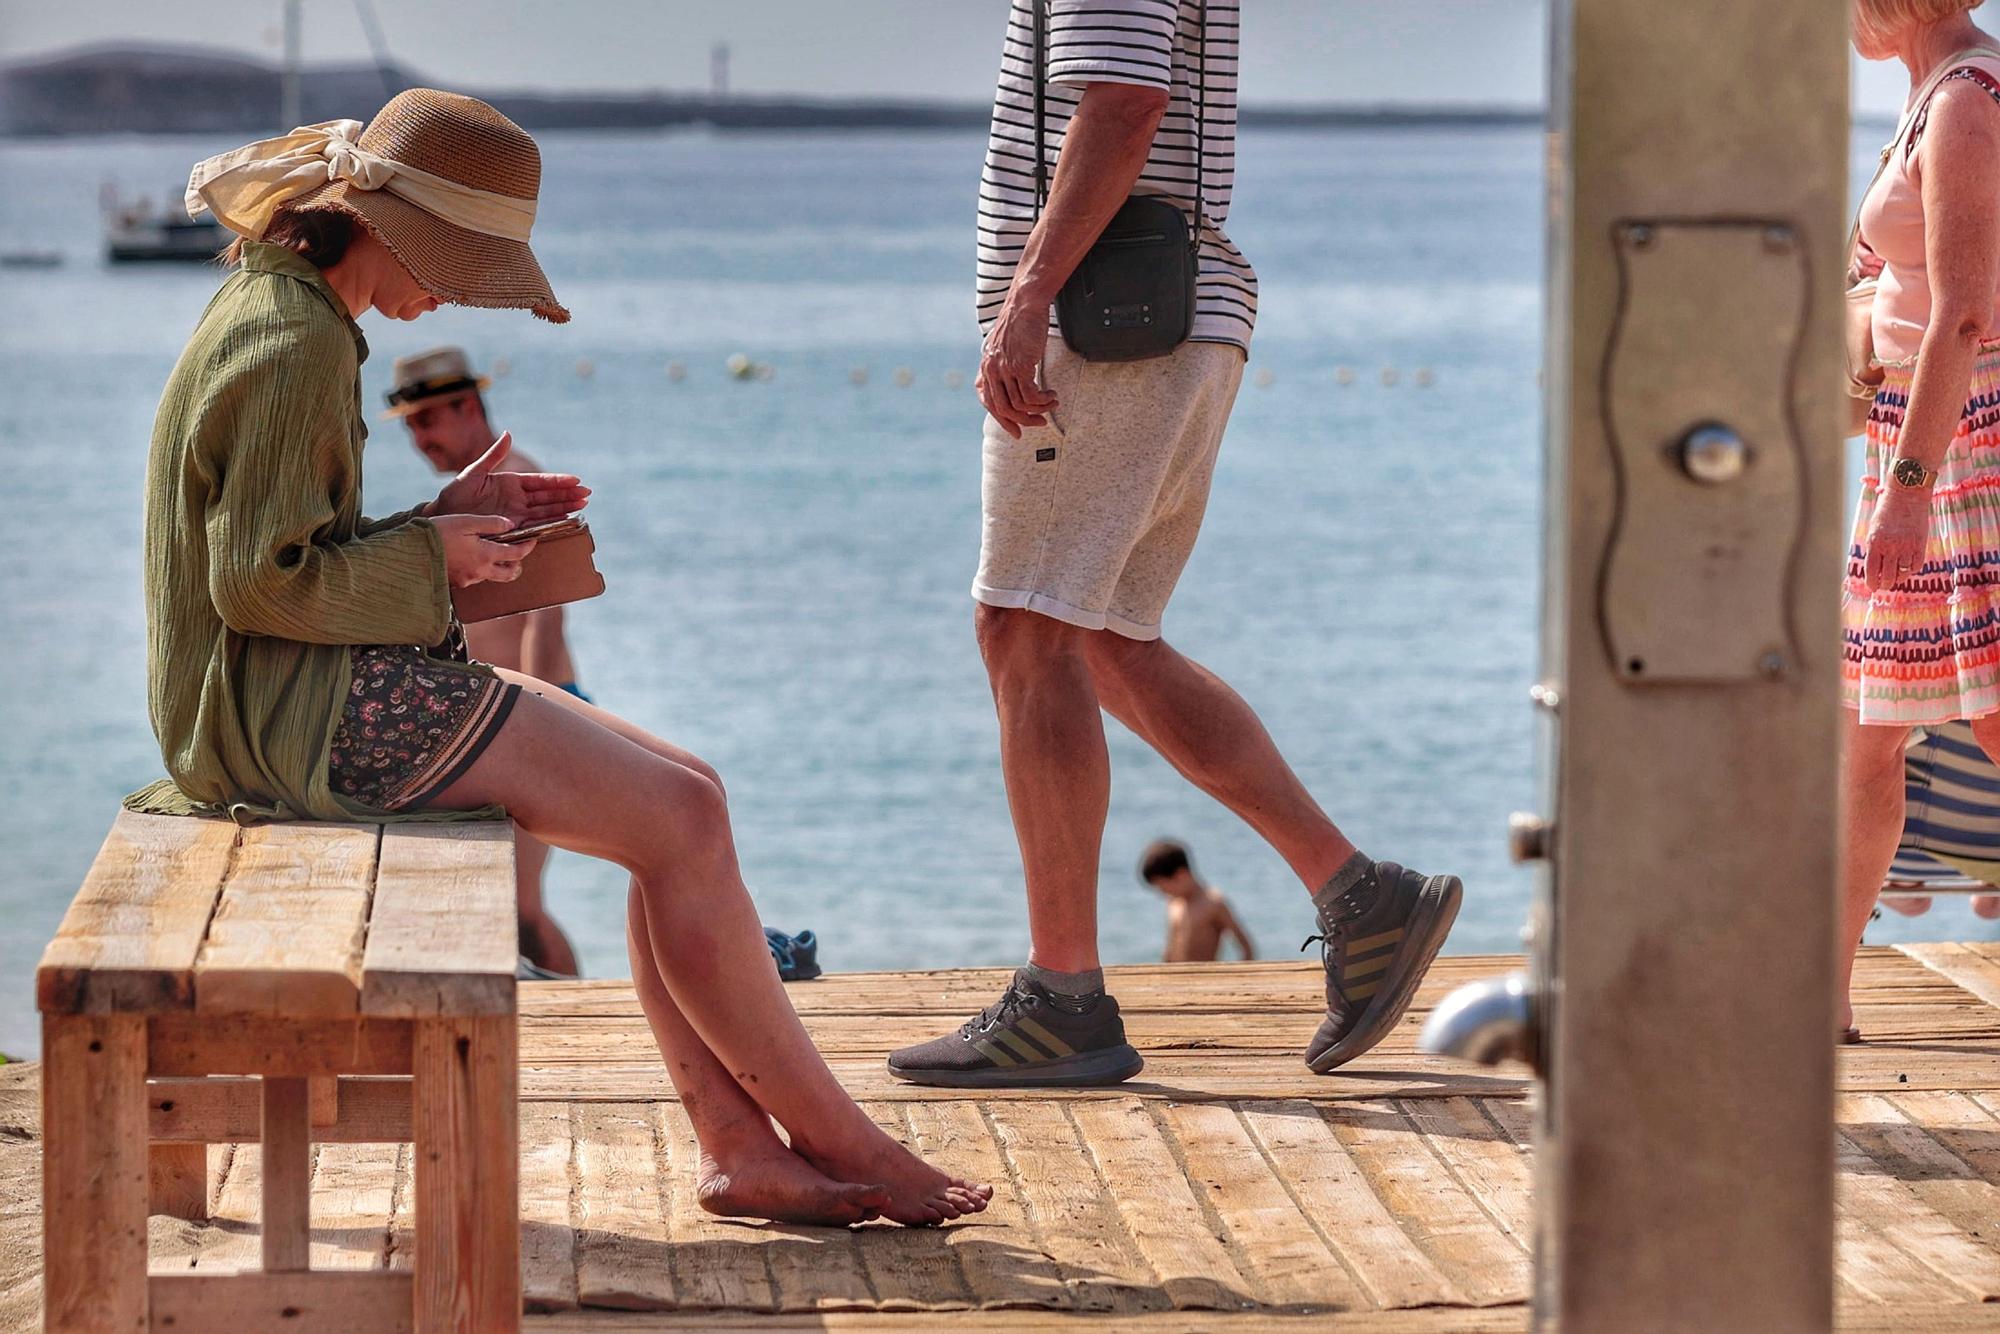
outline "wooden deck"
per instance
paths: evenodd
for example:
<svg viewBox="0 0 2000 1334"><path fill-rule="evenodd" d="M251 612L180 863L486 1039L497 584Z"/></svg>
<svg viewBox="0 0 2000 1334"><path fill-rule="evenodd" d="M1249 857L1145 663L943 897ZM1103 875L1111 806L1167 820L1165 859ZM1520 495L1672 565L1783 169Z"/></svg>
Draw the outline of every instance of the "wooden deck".
<svg viewBox="0 0 2000 1334"><path fill-rule="evenodd" d="M714 1220L691 1206L693 1144L628 986L604 982L524 986L521 1001L523 1266L533 1330L742 1329L930 1330L945 1311L956 1327L1159 1331L1355 1328L1415 1331L1524 1329L1531 1272L1528 1082L1414 1052L1415 1023L1446 988L1516 966L1511 958L1442 958L1408 1023L1354 1069L1329 1078L1310 1075L1297 1055L1314 1024L1316 969L1290 964L1121 968L1114 984L1148 1068L1138 1080L1113 1090L969 1097L897 1084L881 1068L887 1048L949 1028L996 995L1004 974L992 971L834 976L790 990L837 1071L883 1126L957 1169L997 1185L988 1213L942 1230L815 1230ZM1871 1040L1841 1061L1841 1310L1847 1328L2000 1328L2000 945L1870 949L1860 963L1860 1024ZM312 1264L327 1267L407 1266L411 1183L406 1145L322 1144L314 1160ZM38 1130L33 1066L0 1069L0 1329L33 1325L39 1303ZM258 1148L211 1148L211 1221L151 1220L154 1270L215 1271L257 1264Z"/></svg>

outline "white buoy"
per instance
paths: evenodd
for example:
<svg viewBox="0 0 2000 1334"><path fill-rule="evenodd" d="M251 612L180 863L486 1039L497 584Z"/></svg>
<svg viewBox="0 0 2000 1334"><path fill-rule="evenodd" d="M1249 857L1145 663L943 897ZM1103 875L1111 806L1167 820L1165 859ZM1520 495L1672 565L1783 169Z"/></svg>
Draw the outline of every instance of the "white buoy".
<svg viewBox="0 0 2000 1334"><path fill-rule="evenodd" d="M768 382L775 377L775 367L769 363L759 362L752 367L752 374L757 381Z"/></svg>
<svg viewBox="0 0 2000 1334"><path fill-rule="evenodd" d="M750 357L740 352L729 356L725 363L725 368L732 377L740 380L749 378L755 369Z"/></svg>
<svg viewBox="0 0 2000 1334"><path fill-rule="evenodd" d="M1275 381L1275 374L1270 368L1261 368L1255 373L1254 382L1259 389L1268 389Z"/></svg>
<svg viewBox="0 0 2000 1334"><path fill-rule="evenodd" d="M665 370L666 375L670 382L678 383L686 379L687 367L681 362L676 360L668 362Z"/></svg>
<svg viewBox="0 0 2000 1334"><path fill-rule="evenodd" d="M577 361L575 368L576 375L582 379L590 379L594 374L594 365L589 359L585 358Z"/></svg>
<svg viewBox="0 0 2000 1334"><path fill-rule="evenodd" d="M1423 367L1416 371L1413 378L1416 386L1426 388L1430 387L1435 383L1436 377L1435 373L1431 368Z"/></svg>
<svg viewBox="0 0 2000 1334"><path fill-rule="evenodd" d="M492 377L497 379L507 377L511 372L511 360L503 356L494 359L490 365L489 370Z"/></svg>
<svg viewBox="0 0 2000 1334"><path fill-rule="evenodd" d="M949 389L957 390L963 387L965 380L963 373L957 370L951 370L946 372L943 378L945 386Z"/></svg>
<svg viewBox="0 0 2000 1334"><path fill-rule="evenodd" d="M909 367L898 367L894 372L893 377L894 383L900 388L908 388L915 382L914 372Z"/></svg>
<svg viewBox="0 0 2000 1334"><path fill-rule="evenodd" d="M868 367L864 366L856 366L850 370L848 376L850 383L858 387L864 386L869 382L870 374Z"/></svg>
<svg viewBox="0 0 2000 1334"><path fill-rule="evenodd" d="M1395 368L1389 367L1383 369L1380 374L1380 382L1385 387L1395 387L1400 381L1400 372Z"/></svg>
<svg viewBox="0 0 2000 1334"><path fill-rule="evenodd" d="M1336 370L1335 377L1337 383L1343 387L1350 386L1355 382L1356 376L1352 368L1345 366L1341 366Z"/></svg>

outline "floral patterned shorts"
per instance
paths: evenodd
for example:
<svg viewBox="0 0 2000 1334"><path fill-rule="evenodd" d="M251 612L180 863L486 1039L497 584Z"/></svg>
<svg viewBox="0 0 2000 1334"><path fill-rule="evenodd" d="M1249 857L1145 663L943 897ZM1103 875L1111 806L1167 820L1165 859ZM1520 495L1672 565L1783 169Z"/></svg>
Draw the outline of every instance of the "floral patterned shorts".
<svg viewBox="0 0 2000 1334"><path fill-rule="evenodd" d="M348 799L384 812L420 808L463 774L497 735L520 693L518 686L431 657L413 646L355 646L350 649L352 676L350 692L330 745L329 775L333 791Z"/></svg>

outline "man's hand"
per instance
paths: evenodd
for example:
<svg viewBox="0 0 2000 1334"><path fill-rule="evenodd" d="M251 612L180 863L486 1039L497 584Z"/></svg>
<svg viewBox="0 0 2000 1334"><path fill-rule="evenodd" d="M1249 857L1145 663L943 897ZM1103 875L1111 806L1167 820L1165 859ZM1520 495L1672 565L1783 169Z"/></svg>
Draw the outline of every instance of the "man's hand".
<svg viewBox="0 0 2000 1334"><path fill-rule="evenodd" d="M1024 428L1046 425L1048 412L1058 406L1058 398L1037 383L1048 340L1048 302L1044 299L1038 306L1016 294L1010 296L985 343L975 385L981 403L1008 434L1019 440Z"/></svg>
<svg viewBox="0 0 2000 1334"><path fill-rule="evenodd" d="M1864 581L1871 592L1888 590L1921 568L1929 537L1931 495L1927 489L1900 489L1891 487L1879 495L1870 520L1864 551Z"/></svg>
<svg viewBox="0 0 2000 1334"><path fill-rule="evenodd" d="M561 518L586 506L590 492L574 475L543 473L516 473L495 471L511 451L511 432L504 432L487 452L460 472L426 509L426 517L478 514L501 515L509 520L512 527Z"/></svg>

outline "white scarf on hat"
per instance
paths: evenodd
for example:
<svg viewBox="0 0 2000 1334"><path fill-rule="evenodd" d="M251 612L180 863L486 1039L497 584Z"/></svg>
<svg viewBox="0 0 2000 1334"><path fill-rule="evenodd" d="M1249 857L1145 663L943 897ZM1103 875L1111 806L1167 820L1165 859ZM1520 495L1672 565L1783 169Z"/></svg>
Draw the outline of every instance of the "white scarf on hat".
<svg viewBox="0 0 2000 1334"><path fill-rule="evenodd" d="M333 181L347 181L352 188L368 191L385 189L444 221L484 234L526 243L535 217L537 201L476 189L362 149L356 141L364 126L347 118L298 128L285 136L259 141L203 161L191 173L185 201L190 218L210 210L225 227L249 239L261 239L281 205Z"/></svg>

